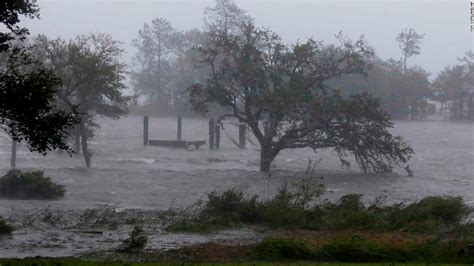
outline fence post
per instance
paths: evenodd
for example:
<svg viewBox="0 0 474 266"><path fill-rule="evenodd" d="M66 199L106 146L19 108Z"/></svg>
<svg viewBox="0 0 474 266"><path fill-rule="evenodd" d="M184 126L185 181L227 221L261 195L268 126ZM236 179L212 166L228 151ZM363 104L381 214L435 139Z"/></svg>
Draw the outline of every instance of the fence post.
<svg viewBox="0 0 474 266"><path fill-rule="evenodd" d="M182 140L182 117L180 116L178 116L177 134L177 140L180 141Z"/></svg>
<svg viewBox="0 0 474 266"><path fill-rule="evenodd" d="M239 124L239 144L242 149L246 148L246 124L241 124L243 123Z"/></svg>
<svg viewBox="0 0 474 266"><path fill-rule="evenodd" d="M214 119L210 119L209 122L209 149L213 150L214 148L214 129L215 131L214 123Z"/></svg>
<svg viewBox="0 0 474 266"><path fill-rule="evenodd" d="M149 124L149 120L148 116L144 116L143 123L143 144L144 146L148 146L148 138Z"/></svg>
<svg viewBox="0 0 474 266"><path fill-rule="evenodd" d="M220 133L221 129L220 125L216 125L215 130L215 149L219 149L220 147Z"/></svg>

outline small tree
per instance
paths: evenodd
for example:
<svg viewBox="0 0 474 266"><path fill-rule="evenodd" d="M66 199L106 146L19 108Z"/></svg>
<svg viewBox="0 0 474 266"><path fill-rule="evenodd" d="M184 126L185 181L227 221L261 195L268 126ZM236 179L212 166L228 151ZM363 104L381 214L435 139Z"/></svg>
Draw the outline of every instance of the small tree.
<svg viewBox="0 0 474 266"><path fill-rule="evenodd" d="M404 70L404 75L406 75L407 71L407 59L412 56L420 54L420 45L421 41L424 37L425 34L419 34L413 29L403 29L398 35L396 39L398 43L401 50L402 50Z"/></svg>
<svg viewBox="0 0 474 266"><path fill-rule="evenodd" d="M91 166L91 154L88 148L87 140L92 138L94 129L99 126L95 121L95 116L103 116L116 119L128 112L126 106L131 97L123 96L123 91L126 87L124 82L125 78L125 65L117 60L122 52L119 42L113 40L109 35L103 34L80 35L73 40L65 41L61 39L51 40L44 36L40 36L36 41L37 45L36 55L53 69L55 74L61 78L62 82L61 88L56 94L59 100L59 104L65 109L76 109L77 126L71 129L76 139L76 151L82 150L87 167Z"/></svg>
<svg viewBox="0 0 474 266"><path fill-rule="evenodd" d="M338 91L329 89L324 82L352 73L365 73L368 66L364 59L371 51L366 49L363 39L354 43L346 40L339 34L340 46L325 46L311 39L306 42L290 46L283 43L279 36L267 30L257 29L251 21L240 25L240 31L231 33L220 27L215 27L208 33L211 39L209 45L197 48L213 70L205 83L195 85L189 88L190 102L197 111L206 112L212 104L218 104L228 111L223 117L235 117L248 125L261 146L260 171L269 172L271 163L281 150L286 149L309 147L315 151L325 148L333 148L343 163L348 165L348 152L352 153L363 171L389 171L395 165L407 162L413 150L399 137L392 136L388 129L393 125L385 112L381 110L379 100L367 94L354 95L348 98L343 97Z"/></svg>

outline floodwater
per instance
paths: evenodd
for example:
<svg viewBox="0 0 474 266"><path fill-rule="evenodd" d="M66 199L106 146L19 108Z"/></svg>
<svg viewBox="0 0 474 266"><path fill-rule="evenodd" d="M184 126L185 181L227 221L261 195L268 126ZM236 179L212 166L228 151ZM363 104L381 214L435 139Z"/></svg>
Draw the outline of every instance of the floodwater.
<svg viewBox="0 0 474 266"><path fill-rule="evenodd" d="M83 252L114 247L130 228L108 231L92 236L72 230L69 225L59 226L42 223L34 227L24 226L31 217L35 217L36 221L57 216L72 217L89 208L100 209L112 207L119 212L128 209L158 211L188 206L211 191L237 187L245 189L249 193L258 193L262 199L269 196L280 186L304 177L308 159L319 161L314 176L320 177L327 190L326 196L332 200L349 193L361 193L368 202L378 196L387 196L390 201L414 201L429 195L441 195L462 196L469 205L474 205L474 124L443 121L400 121L395 123L394 134L403 136L416 152L409 164L414 173L414 177L408 177L404 169L397 169L394 173L386 175L362 173L355 164L349 169L342 169L336 155L328 149L315 154L311 149L284 150L275 160L271 175L258 173L259 147L247 142L247 150L236 147L231 139L238 140L238 128L232 124L226 124L221 135L222 142L220 150L209 150L206 144L198 150L175 149L143 146L143 117L131 116L119 120L101 120L101 125L90 145L93 156L93 168L87 169L81 156L69 156L65 153L53 152L45 157L28 151L25 145L19 144L17 168L28 170L42 170L56 182L65 185L67 192L65 198L55 201L21 200L10 200L0 199L0 215L20 226L10 238L0 239L0 257L51 256L74 256ZM216 235L206 236L170 234L160 229L148 228L154 248L173 247L189 243L210 241L214 239L238 239L259 237L251 232L222 232ZM177 118L150 118L150 139L176 139ZM183 119L183 140L208 140L208 122L203 119ZM8 139L0 138L0 175L6 173L9 168L11 143ZM70 211L73 215L66 215Z"/></svg>
<svg viewBox="0 0 474 266"><path fill-rule="evenodd" d="M245 150L235 146L231 139L238 140L238 128L230 123L223 126L221 150L209 150L206 144L198 150L190 150L143 146L143 117L130 116L117 120L102 120L101 125L90 145L93 156L93 168L85 169L83 158L77 155L71 157L64 153L53 152L45 157L28 151L24 144L19 146L17 168L30 170L37 169L42 170L55 181L65 185L67 190L67 197L57 202L0 200L0 214L6 215L14 208L35 208L45 206L55 206L68 209L93 207L105 204L114 204L125 208L164 209L174 206L185 206L204 196L206 192L233 187L247 188L250 193L271 194L274 188L284 183L290 183L301 175L296 173L305 170L309 159L320 162L316 168L316 175L325 177L322 181L333 194L362 193L368 198L385 195L394 200L411 201L430 195L462 195L470 205L474 204L474 124L443 121L400 121L395 123L394 133L403 136L416 152L409 164L414 173L414 177L408 177L404 169L396 169L395 173L387 175L363 174L355 164L349 169L342 169L336 155L328 150L315 153L309 149L285 150L275 159L273 173L269 176L258 172L259 148L248 142ZM150 118L150 139L176 139L177 118ZM203 119L183 119L183 140L208 140L208 122ZM5 139L0 139L0 175L9 169L11 143Z"/></svg>

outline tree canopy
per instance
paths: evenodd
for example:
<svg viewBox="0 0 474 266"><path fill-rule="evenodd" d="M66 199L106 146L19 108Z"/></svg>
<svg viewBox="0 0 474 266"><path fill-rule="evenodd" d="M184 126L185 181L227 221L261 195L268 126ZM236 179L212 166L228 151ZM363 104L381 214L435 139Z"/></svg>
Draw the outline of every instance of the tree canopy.
<svg viewBox="0 0 474 266"><path fill-rule="evenodd" d="M36 40L36 48L35 53L38 58L52 69L56 75L60 77L62 81L61 87L56 94L58 98L58 105L67 110L75 109L78 125L74 128L70 128L76 140L76 151L80 151L79 144L81 144L87 167L91 165L91 155L87 147L87 140L93 136L93 131L98 125L95 121L96 116L103 116L115 119L127 113L127 104L131 100L131 96L125 96L122 92L126 89L125 80L125 66L118 59L122 51L119 43L106 34L90 34L88 35L79 35L74 39L67 41L60 38L51 40L44 36L39 36Z"/></svg>
<svg viewBox="0 0 474 266"><path fill-rule="evenodd" d="M0 127L9 133L15 141L25 140L32 151L37 151L44 154L48 151L54 149L69 149L64 141L67 135L67 128L75 123L73 116L68 112L57 109L55 103L55 96L61 82L54 74L35 60L29 51L21 43L27 36L28 30L18 26L21 15L33 18L38 16L38 9L34 1L18 0L5 0L0 3L0 22L5 27L5 31L0 32Z"/></svg>
<svg viewBox="0 0 474 266"><path fill-rule="evenodd" d="M212 27L208 33L211 40L209 44L198 48L204 63L209 65L212 70L206 81L192 86L188 89L191 103L197 111L205 112L215 103L228 110L221 118L234 117L247 124L260 144L261 148L260 171L269 171L271 163L282 149L309 147L316 151L325 148L333 148L337 153L344 164L348 164L348 153L353 154L357 163L363 171L373 171L377 172L390 171L395 164L406 163L413 151L400 137L394 136L388 130L392 125L389 115L380 108L380 101L366 93L343 97L339 91L329 88L325 82L350 74L359 73L365 74L369 66L365 58L373 52L365 46L363 38L353 43L339 34L339 45L326 45L312 39L293 45L286 45L278 35L268 30L257 28L252 21L247 21L231 32L225 27Z"/></svg>

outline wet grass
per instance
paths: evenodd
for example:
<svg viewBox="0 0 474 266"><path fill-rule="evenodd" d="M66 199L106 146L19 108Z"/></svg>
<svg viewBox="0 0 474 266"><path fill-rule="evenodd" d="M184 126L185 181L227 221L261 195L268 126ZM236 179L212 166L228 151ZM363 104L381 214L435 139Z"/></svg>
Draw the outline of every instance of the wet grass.
<svg viewBox="0 0 474 266"><path fill-rule="evenodd" d="M97 266L101 265L108 266L151 266L174 265L206 265L249 266L285 265L302 266L356 266L428 266L426 265L435 266L446 266L467 265L465 264L434 264L422 263L414 264L392 263L385 263L387 264L379 263L366 264L360 263L322 263L300 262L283 262L279 263L275 262L272 263L268 262L235 263L210 263L174 262L152 263L126 262L107 262L85 261L74 259L26 259L22 260L10 259L0 259L0 265L5 266L83 266Z"/></svg>
<svg viewBox="0 0 474 266"><path fill-rule="evenodd" d="M381 242L368 238L357 235L350 236L352 237L338 238L321 242L318 246L308 241L292 238L267 238L249 249L250 257L260 261L307 260L333 262L411 262L452 263L472 263L474 260L474 252L467 242L459 240L442 241L437 239L424 242L414 242L407 245L395 245L391 242Z"/></svg>

